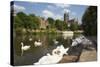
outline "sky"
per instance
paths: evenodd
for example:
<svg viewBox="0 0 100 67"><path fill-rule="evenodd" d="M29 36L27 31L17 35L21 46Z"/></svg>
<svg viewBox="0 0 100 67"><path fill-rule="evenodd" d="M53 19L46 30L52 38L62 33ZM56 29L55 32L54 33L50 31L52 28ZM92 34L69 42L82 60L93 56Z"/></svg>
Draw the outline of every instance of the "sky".
<svg viewBox="0 0 100 67"><path fill-rule="evenodd" d="M83 23L82 22L81 20L83 15L85 11L88 7L87 5L73 5L69 4L55 3L41 3L35 2L21 1L14 1L14 8L16 11L17 12L23 12L27 14L35 14L36 16L40 16L45 18L52 17L54 19L59 19L63 20L64 13L67 12L69 13L69 19L73 19L74 18L78 19L79 23Z"/></svg>

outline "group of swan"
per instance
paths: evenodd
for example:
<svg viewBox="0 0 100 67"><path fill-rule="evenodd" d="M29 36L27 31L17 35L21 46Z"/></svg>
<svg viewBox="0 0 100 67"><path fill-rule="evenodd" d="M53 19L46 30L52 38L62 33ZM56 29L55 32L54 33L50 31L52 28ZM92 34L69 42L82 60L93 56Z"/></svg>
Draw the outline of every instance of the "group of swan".
<svg viewBox="0 0 100 67"><path fill-rule="evenodd" d="M68 55L67 50L68 52L69 48L64 48L64 46L62 44L61 46L57 46L57 48L52 50L52 54L46 53L48 54L40 58L38 62L34 63L35 65L40 64L53 64L57 63L62 59L64 54ZM71 46L76 46L81 43L84 44L91 44L93 43L84 36L80 36L75 39L73 41Z"/></svg>
<svg viewBox="0 0 100 67"><path fill-rule="evenodd" d="M73 40L71 47L72 46L76 46L78 44L87 45L91 45L92 43L92 41L91 41L84 36L82 35Z"/></svg>
<svg viewBox="0 0 100 67"><path fill-rule="evenodd" d="M21 50L26 51L24 50L28 50L31 46L27 46L26 44L25 47L23 42L21 42ZM40 46L42 45L42 41L41 43L40 40L34 42L35 47ZM31 41L33 39L28 39Z"/></svg>
<svg viewBox="0 0 100 67"><path fill-rule="evenodd" d="M42 44L42 42L40 40L39 38L39 40L34 42L35 47L43 45ZM29 41L32 41L34 39L30 38L29 37Z"/></svg>
<svg viewBox="0 0 100 67"><path fill-rule="evenodd" d="M31 46L29 45L24 45L23 41L22 43L21 41L21 52L22 50L21 55L22 56L24 51L29 50ZM35 47L43 45L41 44L43 43L39 40L40 41L35 41L34 43ZM29 41L32 41L32 38L29 38Z"/></svg>
<svg viewBox="0 0 100 67"><path fill-rule="evenodd" d="M52 54L48 53L46 53L48 54L40 58L38 62L34 63L35 64L53 64L57 63L62 59L64 54L68 55L67 50L68 52L69 48L64 48L64 46L62 45L58 46L56 46L58 47L52 50ZM76 46L76 45L81 43L84 44L92 44L92 42L85 37L84 36L80 36L75 39L73 41L71 46ZM24 45L23 41L22 43L21 41L21 46L22 54L20 55L23 55L23 51L27 51L26 50L30 49L30 46ZM39 40L34 42L35 47L43 45L41 44L43 43ZM55 44L58 44L59 42L57 40L53 40ZM31 38L30 40L32 40Z"/></svg>
<svg viewBox="0 0 100 67"><path fill-rule="evenodd" d="M57 63L62 59L64 54L68 55L67 54L67 52L69 48L64 48L64 46L63 45L59 46L55 49L52 51L52 55L51 56L48 52L47 55L44 56L40 58L38 62L34 63L35 65L40 64L53 64Z"/></svg>

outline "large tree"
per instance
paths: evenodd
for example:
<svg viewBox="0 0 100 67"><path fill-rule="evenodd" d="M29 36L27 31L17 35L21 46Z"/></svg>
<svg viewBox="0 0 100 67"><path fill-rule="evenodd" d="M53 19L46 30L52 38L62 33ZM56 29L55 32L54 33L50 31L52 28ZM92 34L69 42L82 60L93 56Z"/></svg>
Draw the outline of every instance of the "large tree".
<svg viewBox="0 0 100 67"><path fill-rule="evenodd" d="M49 28L54 28L55 26L55 20L53 18L49 17L48 16L47 20L49 24Z"/></svg>
<svg viewBox="0 0 100 67"><path fill-rule="evenodd" d="M23 26L22 20L17 16L14 17L14 21L13 25L15 29L20 28L24 27Z"/></svg>
<svg viewBox="0 0 100 67"><path fill-rule="evenodd" d="M39 28L39 22L40 22L38 17L33 14L28 15L24 14L26 13L21 12L17 13L17 14L14 18L14 26L16 29L21 28L25 28L26 30L29 29L35 29Z"/></svg>
<svg viewBox="0 0 100 67"><path fill-rule="evenodd" d="M97 7L95 6L91 6L87 8L82 18L82 25L84 32L84 34L89 35L97 35Z"/></svg>
<svg viewBox="0 0 100 67"><path fill-rule="evenodd" d="M78 30L79 25L78 24L74 22L74 23L71 24L70 29L73 31Z"/></svg>
<svg viewBox="0 0 100 67"><path fill-rule="evenodd" d="M39 28L39 24L40 22L38 17L33 14L30 14L29 16L31 23L31 29L38 29Z"/></svg>
<svg viewBox="0 0 100 67"><path fill-rule="evenodd" d="M63 23L64 22L58 19L55 21L55 25L58 30L62 30Z"/></svg>
<svg viewBox="0 0 100 67"><path fill-rule="evenodd" d="M31 28L30 27L30 23L31 23L30 19L25 13L21 12L20 11L17 15L18 19L19 17L22 22L22 27L26 28L27 29ZM17 19L16 18L16 20L17 20Z"/></svg>

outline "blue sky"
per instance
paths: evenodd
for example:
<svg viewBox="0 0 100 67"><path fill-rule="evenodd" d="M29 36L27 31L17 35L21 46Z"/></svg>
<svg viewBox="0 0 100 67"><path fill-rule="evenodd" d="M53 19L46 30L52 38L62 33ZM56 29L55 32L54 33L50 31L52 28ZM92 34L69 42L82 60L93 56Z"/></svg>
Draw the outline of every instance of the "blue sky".
<svg viewBox="0 0 100 67"><path fill-rule="evenodd" d="M55 19L59 19L63 20L63 16L65 12L69 12L69 17L70 19L75 18L76 18L80 21L78 22L81 23L81 19L83 14L84 14L85 11L88 6L84 5L75 5L67 4L63 4L59 3L61 4L57 3L41 3L33 2L29 2L25 1L27 2L21 1L15 1L14 4L14 8L17 12L21 11L27 14L32 14L32 13L38 16L41 16L45 18L51 17Z"/></svg>

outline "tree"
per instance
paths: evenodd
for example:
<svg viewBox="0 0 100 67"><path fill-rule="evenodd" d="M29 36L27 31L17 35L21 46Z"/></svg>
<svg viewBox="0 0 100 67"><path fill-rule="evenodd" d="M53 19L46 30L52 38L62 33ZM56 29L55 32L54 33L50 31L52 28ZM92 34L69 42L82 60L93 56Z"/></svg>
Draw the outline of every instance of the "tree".
<svg viewBox="0 0 100 67"><path fill-rule="evenodd" d="M22 20L17 16L15 16L14 19L14 24L13 25L15 29L22 27Z"/></svg>
<svg viewBox="0 0 100 67"><path fill-rule="evenodd" d="M49 16L47 20L49 24L49 28L54 28L55 26L55 20L52 18L50 17Z"/></svg>
<svg viewBox="0 0 100 67"><path fill-rule="evenodd" d="M74 23L71 24L70 29L73 31L78 30L78 26L79 28L78 24L74 22Z"/></svg>
<svg viewBox="0 0 100 67"><path fill-rule="evenodd" d="M62 30L62 27L63 21L62 21L58 19L55 21L55 25L58 30Z"/></svg>
<svg viewBox="0 0 100 67"><path fill-rule="evenodd" d="M17 15L20 19L22 22L22 27L26 28L27 29L31 28L30 27L30 19L25 13L21 12L20 11Z"/></svg>
<svg viewBox="0 0 100 67"><path fill-rule="evenodd" d="M62 21L62 30L68 30L68 24L66 22Z"/></svg>
<svg viewBox="0 0 100 67"><path fill-rule="evenodd" d="M38 29L39 28L39 24L40 22L38 17L33 14L30 14L29 16L31 23L31 29Z"/></svg>
<svg viewBox="0 0 100 67"><path fill-rule="evenodd" d="M35 15L35 14L26 15L25 13L21 12L17 13L17 14L14 18L14 27L17 28L25 28L27 30L28 29L32 30L30 29L35 29L39 28L39 22L40 22L38 17L36 16Z"/></svg>
<svg viewBox="0 0 100 67"><path fill-rule="evenodd" d="M82 25L84 32L85 35L97 35L97 7L95 6L91 6L87 8L82 18Z"/></svg>

